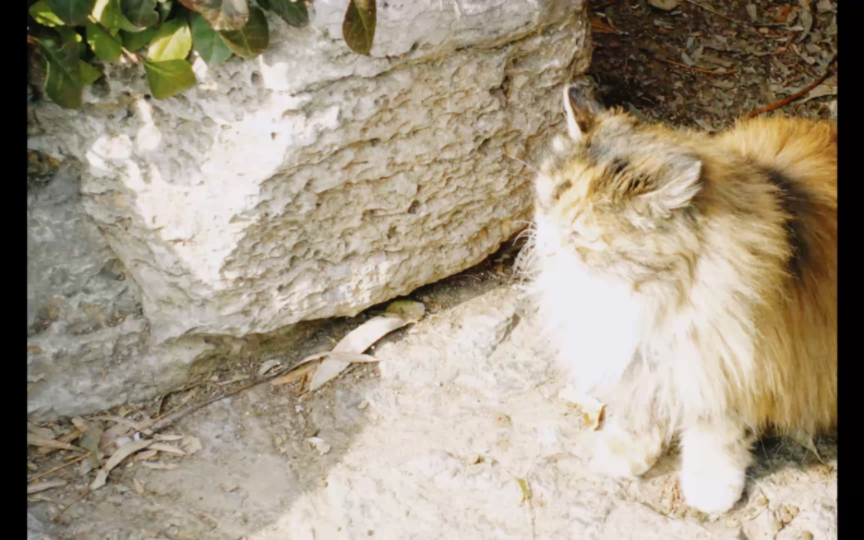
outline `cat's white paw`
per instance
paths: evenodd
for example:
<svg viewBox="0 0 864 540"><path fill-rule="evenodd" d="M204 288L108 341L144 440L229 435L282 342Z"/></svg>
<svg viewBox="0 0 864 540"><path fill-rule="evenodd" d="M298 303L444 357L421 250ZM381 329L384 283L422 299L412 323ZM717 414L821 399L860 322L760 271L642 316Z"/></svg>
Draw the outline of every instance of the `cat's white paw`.
<svg viewBox="0 0 864 540"><path fill-rule="evenodd" d="M704 425L696 426L684 432L682 439L683 447L680 474L680 485L685 501L689 506L706 513L723 513L731 509L740 499L744 490L746 478L746 471L751 459L748 440L743 437L741 428L731 423L716 425Z"/></svg>
<svg viewBox="0 0 864 540"><path fill-rule="evenodd" d="M686 504L702 512L709 514L724 513L731 509L741 498L745 485L745 471L727 467L721 467L717 470L710 470L706 468L695 473L682 470L679 477L680 485Z"/></svg>
<svg viewBox="0 0 864 540"><path fill-rule="evenodd" d="M622 430L613 426L606 426L599 432L590 466L593 470L609 476L621 478L630 478L642 475L653 467L660 452L659 444L651 444L647 441L638 440Z"/></svg>

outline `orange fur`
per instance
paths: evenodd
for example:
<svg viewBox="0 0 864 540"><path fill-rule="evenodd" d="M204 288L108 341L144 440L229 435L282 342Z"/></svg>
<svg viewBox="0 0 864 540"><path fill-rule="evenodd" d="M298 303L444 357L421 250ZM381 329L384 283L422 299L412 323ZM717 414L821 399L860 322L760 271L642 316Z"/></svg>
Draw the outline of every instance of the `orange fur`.
<svg viewBox="0 0 864 540"><path fill-rule="evenodd" d="M617 421L632 433L645 433L660 426L668 438L682 430L702 429L692 440L712 440L713 434L737 433L742 448L745 430L757 434L772 426L782 431L813 432L834 425L837 414L837 132L835 123L775 118L749 120L718 136L641 123L621 110L604 111L574 88L564 95L570 137L557 140L536 182L536 234L531 254L543 309L556 317L561 342L574 342L578 329L569 321L568 308L591 310L576 293L566 294L573 268L626 289L639 315L632 331L636 337L611 384L594 386L591 376L585 386L601 394ZM564 362L577 378L597 370L596 359L580 357L578 343L563 344Z"/></svg>

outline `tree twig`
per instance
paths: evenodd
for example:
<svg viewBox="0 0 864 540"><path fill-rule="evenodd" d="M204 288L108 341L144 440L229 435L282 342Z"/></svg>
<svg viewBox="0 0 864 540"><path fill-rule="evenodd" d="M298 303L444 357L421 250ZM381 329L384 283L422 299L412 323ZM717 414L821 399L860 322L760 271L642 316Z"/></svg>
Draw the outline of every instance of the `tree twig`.
<svg viewBox="0 0 864 540"><path fill-rule="evenodd" d="M615 4L620 0L609 0L598 5L592 6L590 7L594 10L597 10L602 9L611 5Z"/></svg>
<svg viewBox="0 0 864 540"><path fill-rule="evenodd" d="M91 493L91 490L88 486L81 495L77 498L71 502L58 512L52 519L52 521L57 522L64 512L65 512L80 501L85 498Z"/></svg>
<svg viewBox="0 0 864 540"><path fill-rule="evenodd" d="M100 450L106 448L120 439L148 429L154 432L163 430L182 418L218 401L235 395L285 374L297 367L292 365L255 380L242 386L181 410L171 412L153 419L138 426L139 429L132 429L101 446ZM92 452L87 453L28 479L29 484L50 474L81 461L89 456Z"/></svg>
<svg viewBox="0 0 864 540"><path fill-rule="evenodd" d="M759 109L750 112L747 116L751 118L784 106L800 98L808 93L827 79L830 74L834 71L835 67L829 67L826 72L806 87L791 95L784 99Z"/></svg>
<svg viewBox="0 0 864 540"><path fill-rule="evenodd" d="M721 13L717 11L712 8L699 3L692 0L685 0L689 3L700 8L710 12L716 15L741 25L747 25L748 23L729 16Z"/></svg>
<svg viewBox="0 0 864 540"><path fill-rule="evenodd" d="M657 58L666 63L667 63L681 67L686 68L699 72L711 74L716 75L727 75L734 74L736 70L729 70L722 72L707 69L699 68L674 61L661 58Z"/></svg>

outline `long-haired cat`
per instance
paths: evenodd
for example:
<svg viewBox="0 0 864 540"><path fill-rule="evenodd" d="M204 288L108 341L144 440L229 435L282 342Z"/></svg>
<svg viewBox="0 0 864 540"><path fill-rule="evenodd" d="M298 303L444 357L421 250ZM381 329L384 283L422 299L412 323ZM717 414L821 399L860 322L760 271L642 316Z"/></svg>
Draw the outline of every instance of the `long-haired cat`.
<svg viewBox="0 0 864 540"><path fill-rule="evenodd" d="M640 475L649 470L672 437L680 435L682 457L679 481L687 504L707 513L727 511L741 498L753 440L770 427L782 433L811 433L835 425L837 410L837 132L835 123L775 118L744 121L730 131L715 136L643 123L620 110L603 110L579 84L565 87L564 102L569 136L558 138L536 181L536 211L530 261L542 313L557 338L561 360L582 390L606 403L606 418L592 463L614 475Z"/></svg>

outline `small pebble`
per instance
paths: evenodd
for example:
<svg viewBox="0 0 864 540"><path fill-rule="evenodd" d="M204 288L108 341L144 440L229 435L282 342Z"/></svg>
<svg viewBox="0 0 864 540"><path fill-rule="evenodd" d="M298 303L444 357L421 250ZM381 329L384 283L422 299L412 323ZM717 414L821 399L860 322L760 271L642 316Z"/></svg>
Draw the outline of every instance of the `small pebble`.
<svg viewBox="0 0 864 540"><path fill-rule="evenodd" d="M813 540L814 536L813 535L810 531L805 531L800 532L799 539L802 540Z"/></svg>
<svg viewBox="0 0 864 540"><path fill-rule="evenodd" d="M768 505L768 499L764 496L765 495L761 493L755 497L753 501L753 504L757 506L764 506Z"/></svg>
<svg viewBox="0 0 864 540"><path fill-rule="evenodd" d="M771 519L769 523L772 531L776 533L783 529L783 524L781 520L776 517L771 518Z"/></svg>

